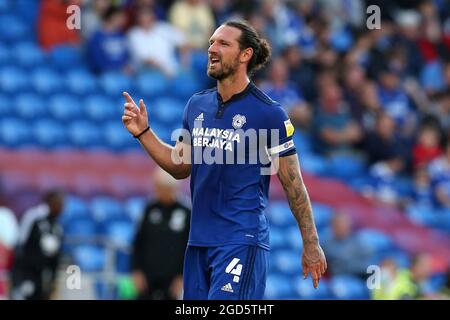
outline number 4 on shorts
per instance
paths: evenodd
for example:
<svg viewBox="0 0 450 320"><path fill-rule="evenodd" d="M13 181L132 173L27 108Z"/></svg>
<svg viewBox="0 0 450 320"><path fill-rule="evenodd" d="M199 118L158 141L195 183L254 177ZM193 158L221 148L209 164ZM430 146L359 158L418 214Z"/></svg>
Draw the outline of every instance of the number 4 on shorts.
<svg viewBox="0 0 450 320"><path fill-rule="evenodd" d="M225 272L228 274L230 274L234 275L233 282L238 283L240 279L239 275L240 276L242 272L242 264L238 264L240 260L241 259L235 258L233 258L233 259L228 265L226 268Z"/></svg>

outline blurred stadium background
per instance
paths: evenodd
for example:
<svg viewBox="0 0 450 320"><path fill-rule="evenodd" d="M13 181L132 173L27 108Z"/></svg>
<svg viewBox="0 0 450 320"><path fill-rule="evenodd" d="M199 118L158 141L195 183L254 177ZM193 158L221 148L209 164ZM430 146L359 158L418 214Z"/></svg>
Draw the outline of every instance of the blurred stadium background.
<svg viewBox="0 0 450 320"><path fill-rule="evenodd" d="M61 267L61 286L55 298L119 299L124 296L124 280L129 274L130 243L147 199L152 197L151 173L155 165L123 127L121 121L123 90L145 100L149 109L151 126L164 141L171 143L171 132L180 126L184 105L191 94L214 85L205 75L207 39L215 27L228 18L237 16L246 17L272 43L274 56L272 65L255 76L255 81L275 99L283 103L296 122L295 142L311 199L321 240L332 239L332 221L338 212L351 217L354 240L370 254L365 263L381 265L387 258L395 261L397 269L407 269L416 253L428 253L431 258L431 271L424 284L424 292L431 295L443 291L450 260L450 151L444 147L450 136L450 2L446 0L424 1L349 1L273 0L229 1L225 0L191 1L200 14L179 16L189 1L118 1L0 0L0 176L2 198L19 219L25 210L39 203L42 192L54 187L62 188L68 195L61 221L65 233L64 258ZM372 295L360 274L338 272L329 259L330 273L321 281L319 290L313 290L310 282L301 281L301 239L280 185L274 176L271 185L271 204L267 213L271 226L271 265L265 297L276 299L370 299ZM166 23L181 34L160 46L132 41L135 26L136 2L150 6L160 23ZM155 56L176 51L175 61L157 61L159 68L144 66L135 54L140 45L149 47ZM65 266L77 264L83 272L83 291L77 292L64 290ZM69 3L82 6L81 30L69 30L65 26L68 15L64 10ZM366 9L372 3L381 7L382 29L368 31ZM119 5L125 16L102 23L100 18L105 9L104 3ZM0 264L0 289L8 279L7 263ZM13 249L4 244L0 252L4 259ZM349 266L362 263L355 257L346 261ZM189 197L187 180L180 193ZM110 38L105 31L106 25L115 32ZM180 22L195 16L198 23Z"/></svg>

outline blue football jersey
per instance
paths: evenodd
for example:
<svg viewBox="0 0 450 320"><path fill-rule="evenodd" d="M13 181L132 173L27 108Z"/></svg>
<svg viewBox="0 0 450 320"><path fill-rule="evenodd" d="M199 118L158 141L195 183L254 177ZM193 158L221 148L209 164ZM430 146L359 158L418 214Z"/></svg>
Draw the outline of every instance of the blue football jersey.
<svg viewBox="0 0 450 320"><path fill-rule="evenodd" d="M216 88L209 89L193 95L186 105L183 117L183 129L190 134L186 137L179 137L183 142L191 144L191 160L192 166L190 183L192 204L191 225L188 245L212 247L233 244L242 244L257 245L269 250L269 230L265 211L268 201L270 177L270 163L278 156L284 156L295 153L295 147L292 139L294 128L283 108L250 82L244 91L223 102Z"/></svg>

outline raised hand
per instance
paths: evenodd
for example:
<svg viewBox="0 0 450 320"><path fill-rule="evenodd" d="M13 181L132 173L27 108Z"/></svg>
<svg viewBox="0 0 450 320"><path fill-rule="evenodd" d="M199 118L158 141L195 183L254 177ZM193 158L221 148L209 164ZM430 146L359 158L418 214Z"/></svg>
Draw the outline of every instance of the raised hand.
<svg viewBox="0 0 450 320"><path fill-rule="evenodd" d="M138 135L148 127L148 115L145 104L142 99L139 102L139 108L136 104L132 98L127 92L123 92L123 96L125 97L126 101L124 105L124 112L122 116L122 121L124 125L130 133L134 136Z"/></svg>

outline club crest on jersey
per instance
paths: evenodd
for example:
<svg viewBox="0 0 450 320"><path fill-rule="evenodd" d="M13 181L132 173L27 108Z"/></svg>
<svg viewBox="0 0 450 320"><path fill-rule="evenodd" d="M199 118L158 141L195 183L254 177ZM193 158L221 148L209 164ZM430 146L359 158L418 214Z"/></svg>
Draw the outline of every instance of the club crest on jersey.
<svg viewBox="0 0 450 320"><path fill-rule="evenodd" d="M243 127L243 126L246 122L246 117L242 115L238 114L234 116L232 121L232 125L235 129L239 129Z"/></svg>

